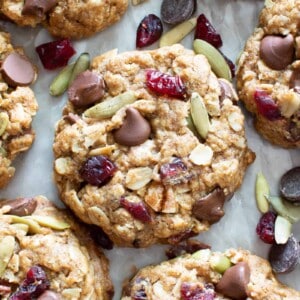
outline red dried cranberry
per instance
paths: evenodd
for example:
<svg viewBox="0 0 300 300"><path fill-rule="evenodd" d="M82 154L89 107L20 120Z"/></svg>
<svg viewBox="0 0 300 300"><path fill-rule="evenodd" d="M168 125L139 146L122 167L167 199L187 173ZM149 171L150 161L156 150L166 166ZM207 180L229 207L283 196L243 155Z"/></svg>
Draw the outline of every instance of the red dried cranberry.
<svg viewBox="0 0 300 300"><path fill-rule="evenodd" d="M136 42L136 47L140 48L148 46L159 40L162 34L163 30L163 26L161 21L160 18L153 14L150 14L143 18L137 29Z"/></svg>
<svg viewBox="0 0 300 300"><path fill-rule="evenodd" d="M109 250L113 249L113 243L109 238L105 232L99 227L94 225L90 225L89 228L91 237L95 242L95 243L99 245L103 248Z"/></svg>
<svg viewBox="0 0 300 300"><path fill-rule="evenodd" d="M224 58L228 65L231 71L232 78L236 77L235 76L235 69L236 67L234 63L220 51L220 52Z"/></svg>
<svg viewBox="0 0 300 300"><path fill-rule="evenodd" d="M135 218L145 223L148 223L152 221L151 215L149 213L147 209L147 208L143 202L134 202L128 201L125 197L121 197L120 201L120 205L124 208Z"/></svg>
<svg viewBox="0 0 300 300"><path fill-rule="evenodd" d="M168 243L174 245L178 244L179 243L184 240L189 239L187 238L193 237L197 235L198 234L191 230L193 229L187 229L183 231L168 238Z"/></svg>
<svg viewBox="0 0 300 300"><path fill-rule="evenodd" d="M96 186L101 186L107 183L113 176L117 169L117 168L114 163L104 156L94 156L87 159L80 171L80 174L83 179L90 184Z"/></svg>
<svg viewBox="0 0 300 300"><path fill-rule="evenodd" d="M204 14L200 14L198 18L197 19L197 23L195 31L195 39L200 39L204 40L212 45L217 48L220 48L222 45L222 40L220 34L217 33L215 29L211 24Z"/></svg>
<svg viewBox="0 0 300 300"><path fill-rule="evenodd" d="M215 293L213 285L206 285L206 286L202 288L196 284L189 283L185 282L183 282L180 289L181 297L182 300L211 300L215 299L216 293Z"/></svg>
<svg viewBox="0 0 300 300"><path fill-rule="evenodd" d="M12 295L11 295L9 299L12 300L30 300L36 298L42 294L44 292L49 289L50 285L50 283L44 271L40 266L37 265L30 268L26 275L26 278L20 286L18 290Z"/></svg>
<svg viewBox="0 0 300 300"><path fill-rule="evenodd" d="M186 95L186 88L180 77L176 75L174 76L169 75L156 70L147 70L146 73L146 84L149 89L154 92L161 95L166 95L172 97L174 97L180 99L184 99Z"/></svg>
<svg viewBox="0 0 300 300"><path fill-rule="evenodd" d="M76 52L73 47L70 40L68 39L62 39L64 40L59 40L42 44L35 48L45 69L53 70L54 69L61 67L66 66L69 60Z"/></svg>
<svg viewBox="0 0 300 300"><path fill-rule="evenodd" d="M263 214L259 221L258 225L257 223L256 232L257 234L263 242L270 244L271 244L275 243L274 228L275 226L276 214L273 212L270 211L264 214Z"/></svg>
<svg viewBox="0 0 300 300"><path fill-rule="evenodd" d="M257 105L258 112L269 120L272 121L280 118L281 114L279 109L277 105L269 94L264 91L258 90L254 92L254 99Z"/></svg>
<svg viewBox="0 0 300 300"><path fill-rule="evenodd" d="M188 173L187 168L183 161L178 158L174 158L173 162L164 164L160 167L160 176L163 183L163 184L168 185L168 184L173 185L179 184L183 182L187 182L191 177L191 174Z"/></svg>

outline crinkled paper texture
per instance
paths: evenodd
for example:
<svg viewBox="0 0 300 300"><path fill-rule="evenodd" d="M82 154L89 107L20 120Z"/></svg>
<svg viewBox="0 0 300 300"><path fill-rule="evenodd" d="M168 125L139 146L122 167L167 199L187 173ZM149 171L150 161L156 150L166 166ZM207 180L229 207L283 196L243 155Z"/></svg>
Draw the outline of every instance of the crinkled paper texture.
<svg viewBox="0 0 300 300"><path fill-rule="evenodd" d="M57 193L52 177L52 165L53 161L52 146L55 124L60 118L62 109L66 101L66 96L55 98L50 96L48 92L49 86L57 71L45 71L42 66L33 48L52 39L44 29L18 28L12 25L2 22L2 26L11 33L14 44L23 46L28 56L32 58L37 64L39 69L39 77L33 88L39 103L39 110L33 125L36 131L36 140L30 151L18 158L16 164L17 168L16 175L8 187L0 192L0 198L14 198L20 196L44 195L61 206ZM254 233L260 214L256 208L254 192L255 179L257 172L262 171L270 184L271 194L278 195L278 184L280 176L291 167L300 165L300 159L299 150L288 150L277 148L259 137L253 128L251 115L246 114L247 135L249 146L256 152L257 158L247 171L242 187L237 191L231 201L226 204L226 214L220 222L212 226L209 232L201 234L198 238L202 241L211 245L214 250L224 250L230 247L242 247L266 258L269 246L261 242ZM247 38L252 32L258 20L258 14L263 5L263 1L251 0L198 0L197 15L204 13L223 38L222 52L235 62ZM91 38L73 42L78 55L82 52L89 52L92 57L114 48L118 48L120 52L127 51L135 49L135 43L136 29L142 18L148 14L153 13L159 16L161 0L149 0L138 6L130 6L126 14L119 23L98 34ZM136 269L151 263L157 263L165 259L164 252L165 246L155 246L148 249L115 249L106 253L110 260L111 272L115 288L115 299L119 299L123 280L132 275ZM300 289L300 265L292 273L280 276L281 280L295 288ZM188 48L192 47L193 33L181 42ZM293 226L295 236L300 240L300 223ZM156 44L149 47L152 49L158 46ZM166 25L164 30L168 29Z"/></svg>

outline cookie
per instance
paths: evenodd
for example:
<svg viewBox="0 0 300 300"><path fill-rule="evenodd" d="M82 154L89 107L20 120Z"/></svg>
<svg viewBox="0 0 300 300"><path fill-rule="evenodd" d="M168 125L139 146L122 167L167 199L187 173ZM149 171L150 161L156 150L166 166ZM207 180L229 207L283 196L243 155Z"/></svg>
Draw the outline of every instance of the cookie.
<svg viewBox="0 0 300 300"><path fill-rule="evenodd" d="M69 100L63 112L63 117L57 125L53 149L55 155L54 176L61 198L75 213L82 221L98 225L118 246L144 247L157 243L174 243L208 229L210 225L218 221L224 215L223 204L241 184L246 168L254 159L254 154L247 146L244 130L244 118L237 104L236 95L230 83L222 79L217 79L204 56L198 55L180 45L175 45L150 51L135 51L118 54L115 49L92 60L91 69L79 75L68 90Z"/></svg>
<svg viewBox="0 0 300 300"><path fill-rule="evenodd" d="M85 227L77 222L64 210L60 210L42 195L32 198L20 198L12 200L4 200L0 202L0 226L1 278L0 293L2 299L24 299L24 293L28 293L26 299L95 299L112 299L113 290L109 276L108 262L104 255L94 243Z"/></svg>
<svg viewBox="0 0 300 300"><path fill-rule="evenodd" d="M125 12L128 5L128 0L90 1L92 0L85 1L65 0L61 1L53 0L48 1L40 0L2 0L2 4L0 4L0 12L12 21L21 26L30 26L34 27L39 24L43 24L53 36L67 38L77 39L90 36L100 31L118 21Z"/></svg>
<svg viewBox="0 0 300 300"><path fill-rule="evenodd" d="M0 31L0 121L0 188L6 186L15 173L15 169L12 165L13 160L22 152L27 151L31 146L34 140L35 134L31 127L32 119L38 110L38 105L33 92L28 86L35 81L37 75L35 67L31 63L22 51L22 49L14 49L10 42L10 35Z"/></svg>
<svg viewBox="0 0 300 300"><path fill-rule="evenodd" d="M245 250L239 249L229 249L223 253L206 250L201 250L192 254L188 254L162 263L155 266L147 266L140 270L128 283L123 290L122 300L137 299L242 299L257 300L266 299L270 300L285 299L300 300L300 292L295 290L280 283L273 273L268 261Z"/></svg>
<svg viewBox="0 0 300 300"><path fill-rule="evenodd" d="M246 43L244 50L239 60L237 74L237 86L240 99L244 102L246 107L254 116L254 123L257 130L262 136L272 143L287 148L300 148L300 90L299 86L300 70L300 38L296 25L300 20L299 16L300 2L292 0L288 1L279 0L271 2L267 2L260 15L260 23Z"/></svg>

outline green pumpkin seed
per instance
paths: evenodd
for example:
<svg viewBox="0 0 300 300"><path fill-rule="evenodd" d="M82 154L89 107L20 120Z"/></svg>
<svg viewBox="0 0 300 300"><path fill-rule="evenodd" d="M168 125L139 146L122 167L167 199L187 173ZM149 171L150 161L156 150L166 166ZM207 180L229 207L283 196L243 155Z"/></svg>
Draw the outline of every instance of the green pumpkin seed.
<svg viewBox="0 0 300 300"><path fill-rule="evenodd" d="M6 157L7 153L7 151L2 147L0 147L0 156L5 157Z"/></svg>
<svg viewBox="0 0 300 300"><path fill-rule="evenodd" d="M206 138L209 130L210 125L209 118L204 102L202 98L198 93L194 92L191 96L191 113L192 119L196 129L200 136L204 139Z"/></svg>
<svg viewBox="0 0 300 300"><path fill-rule="evenodd" d="M2 238L0 242L0 276L1 278L14 252L15 242L15 238L12 236L6 236Z"/></svg>
<svg viewBox="0 0 300 300"><path fill-rule="evenodd" d="M283 217L279 216L277 216L275 222L275 226L274 230L275 240L277 244L285 244L288 240L291 234L292 229L292 225L290 221L289 221Z"/></svg>
<svg viewBox="0 0 300 300"><path fill-rule="evenodd" d="M18 223L25 224L29 226L29 228L28 232L34 234L38 233L37 234L42 232L42 228L40 226L37 222L33 220L28 218L29 217L21 217L13 215L9 215L13 224Z"/></svg>
<svg viewBox="0 0 300 300"><path fill-rule="evenodd" d="M84 116L86 117L99 119L103 119L111 117L120 109L124 106L128 104L130 104L137 100L135 93L132 91L127 91L114 97L100 103L99 103L88 109L84 112Z"/></svg>
<svg viewBox="0 0 300 300"><path fill-rule="evenodd" d="M210 264L213 270L219 273L223 274L227 269L231 267L231 261L226 256L222 255L213 255L210 259Z"/></svg>
<svg viewBox="0 0 300 300"><path fill-rule="evenodd" d="M186 36L195 28L197 22L197 18L192 18L176 26L169 31L162 35L159 42L159 47L170 46L174 44L178 43Z"/></svg>
<svg viewBox="0 0 300 300"><path fill-rule="evenodd" d="M198 39L194 40L193 46L195 53L205 55L213 71L217 76L218 77L226 79L230 82L232 80L231 71L226 61L220 52L214 47L205 41L203 40Z"/></svg>
<svg viewBox="0 0 300 300"><path fill-rule="evenodd" d="M57 230L64 230L71 227L70 226L68 223L58 220L52 217L47 216L43 216L33 215L24 218L32 220L38 223L39 225L51 228Z"/></svg>
<svg viewBox="0 0 300 300"><path fill-rule="evenodd" d="M70 86L78 74L79 74L85 71L89 68L90 64L90 57L89 53L82 53L78 58L75 63L72 73L70 77L68 86Z"/></svg>
<svg viewBox="0 0 300 300"><path fill-rule="evenodd" d="M0 115L0 136L2 136L6 129L9 122L9 118L7 113L5 112L1 112Z"/></svg>
<svg viewBox="0 0 300 300"><path fill-rule="evenodd" d="M210 259L211 255L212 254L210 249L201 249L203 250L199 250L193 253L192 256L195 259L202 261L208 261Z"/></svg>
<svg viewBox="0 0 300 300"><path fill-rule="evenodd" d="M269 195L269 185L266 179L262 173L260 172L259 172L256 177L255 191L257 207L261 213L266 213L269 209L269 203L267 199L267 198Z"/></svg>

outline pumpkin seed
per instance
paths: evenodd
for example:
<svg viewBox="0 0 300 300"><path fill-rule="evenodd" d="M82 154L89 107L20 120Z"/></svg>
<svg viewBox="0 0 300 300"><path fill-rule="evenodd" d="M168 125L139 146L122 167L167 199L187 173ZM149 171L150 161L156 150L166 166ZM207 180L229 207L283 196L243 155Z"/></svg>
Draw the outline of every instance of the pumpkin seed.
<svg viewBox="0 0 300 300"><path fill-rule="evenodd" d="M206 138L209 130L210 125L209 118L204 102L202 98L198 93L194 92L191 96L191 113L192 119L196 129L200 136L204 139Z"/></svg>
<svg viewBox="0 0 300 300"><path fill-rule="evenodd" d="M274 4L275 3L271 0L265 0L265 3L264 4L266 8L269 8L273 6Z"/></svg>
<svg viewBox="0 0 300 300"><path fill-rule="evenodd" d="M47 216L43 216L33 215L31 216L25 217L38 223L39 225L51 228L57 230L63 230L71 227L70 226L68 223L58 220L55 218Z"/></svg>
<svg viewBox="0 0 300 300"><path fill-rule="evenodd" d="M267 181L263 174L260 172L259 172L256 177L255 191L257 207L261 213L266 213L269 209L269 203L267 199L267 198L269 195L269 186Z"/></svg>
<svg viewBox="0 0 300 300"><path fill-rule="evenodd" d="M169 31L162 35L159 42L159 47L170 46L179 42L195 28L197 22L197 18L192 18L176 26Z"/></svg>
<svg viewBox="0 0 300 300"><path fill-rule="evenodd" d="M2 147L0 147L0 156L5 157L6 157L7 153L7 151Z"/></svg>
<svg viewBox="0 0 300 300"><path fill-rule="evenodd" d="M195 53L205 55L213 71L217 76L218 77L226 79L231 82L232 78L231 71L226 61L220 52L214 47L204 40L203 40L198 39L194 40L193 46Z"/></svg>
<svg viewBox="0 0 300 300"><path fill-rule="evenodd" d="M210 259L210 264L213 270L219 273L223 274L227 269L231 267L231 262L226 256L222 255L213 255Z"/></svg>
<svg viewBox="0 0 300 300"><path fill-rule="evenodd" d="M103 102L99 103L88 109L84 112L84 116L86 117L99 119L103 119L108 118L114 115L119 109L128 104L130 104L137 100L135 93L132 91L127 91Z"/></svg>
<svg viewBox="0 0 300 300"><path fill-rule="evenodd" d="M79 74L85 71L89 68L90 64L90 57L89 53L82 53L78 58L76 61L69 80L68 86L70 86L78 74Z"/></svg>
<svg viewBox="0 0 300 300"><path fill-rule="evenodd" d="M132 5L134 5L135 6L140 4L146 1L147 0L131 0Z"/></svg>
<svg viewBox="0 0 300 300"><path fill-rule="evenodd" d="M6 236L2 238L0 242L0 277L2 276L9 262L9 261L12 256L14 252L15 242L15 238L12 236Z"/></svg>
<svg viewBox="0 0 300 300"><path fill-rule="evenodd" d="M208 261L210 259L211 255L211 250L209 249L201 249L203 250L199 250L193 253L191 256L195 259L203 261Z"/></svg>
<svg viewBox="0 0 300 300"><path fill-rule="evenodd" d="M59 96L65 92L68 87L70 79L75 63L74 63L65 67L53 80L50 86L49 91L50 95L55 96Z"/></svg>
<svg viewBox="0 0 300 300"><path fill-rule="evenodd" d="M9 225L12 227L16 230L20 231L24 231L25 234L27 234L29 229L29 226L26 224L17 223Z"/></svg>
<svg viewBox="0 0 300 300"><path fill-rule="evenodd" d="M292 229L292 225L290 221L289 221L283 217L279 216L278 215L275 221L275 227L274 231L275 235L275 240L277 244L285 244L288 240L291 234Z"/></svg>
<svg viewBox="0 0 300 300"><path fill-rule="evenodd" d="M0 115L0 136L2 136L6 129L9 122L9 118L7 113L5 112L1 112Z"/></svg>
<svg viewBox="0 0 300 300"><path fill-rule="evenodd" d="M37 233L41 233L42 232L42 228L40 226L37 222L33 220L28 218L29 217L21 217L13 215L9 215L13 224L18 223L25 224L29 226L28 232L33 234Z"/></svg>

